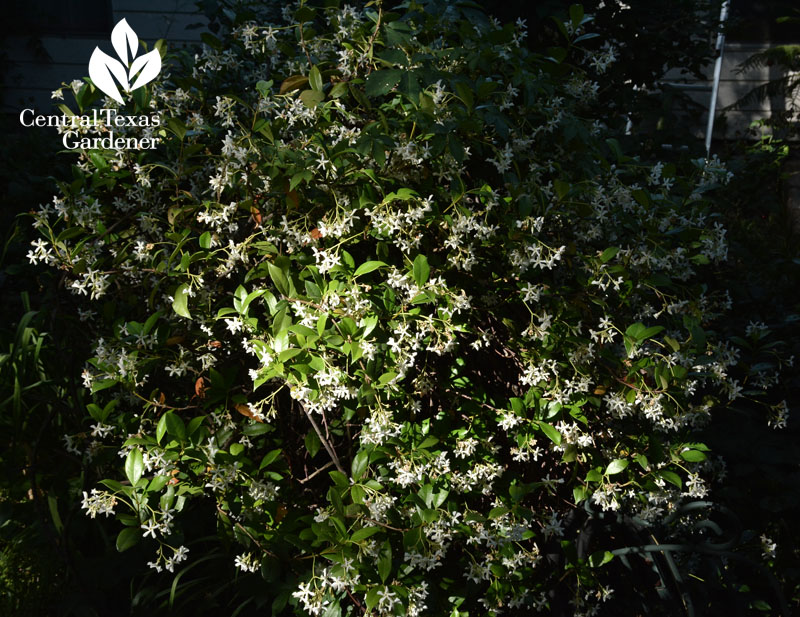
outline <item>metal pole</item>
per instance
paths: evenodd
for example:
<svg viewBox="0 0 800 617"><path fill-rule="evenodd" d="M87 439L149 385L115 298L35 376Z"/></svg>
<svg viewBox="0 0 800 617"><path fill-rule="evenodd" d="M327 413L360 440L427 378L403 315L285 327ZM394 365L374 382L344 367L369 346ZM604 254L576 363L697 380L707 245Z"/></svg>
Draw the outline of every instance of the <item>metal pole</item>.
<svg viewBox="0 0 800 617"><path fill-rule="evenodd" d="M720 12L720 24L717 36L716 47L716 56L711 97L709 107L709 113L705 141L706 153L707 159L710 155L710 150L715 117L716 107L722 64L724 44L725 40L724 27L728 17L730 0L724 0Z"/></svg>

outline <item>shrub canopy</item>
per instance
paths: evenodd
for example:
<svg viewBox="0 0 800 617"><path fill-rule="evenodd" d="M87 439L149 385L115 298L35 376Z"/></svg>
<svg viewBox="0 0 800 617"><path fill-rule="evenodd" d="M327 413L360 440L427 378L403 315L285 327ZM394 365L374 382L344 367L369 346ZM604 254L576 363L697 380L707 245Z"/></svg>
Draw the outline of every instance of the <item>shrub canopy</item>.
<svg viewBox="0 0 800 617"><path fill-rule="evenodd" d="M526 48L526 23L499 24L468 3L429 2L359 8L334 2L288 8L274 25L237 18L194 57L175 55L157 82L138 90L118 113L161 116L159 126L114 128L121 136L162 137L158 150L83 151L57 198L34 217L41 234L29 257L61 269L95 349L82 374L93 395L91 430L66 438L73 453L107 459L108 478L82 499L89 516L115 514L123 526L116 543L120 551L142 540L154 546L153 568L172 571L194 556L181 522L185 510L205 508L237 546L236 566L264 577L274 614L338 615L350 611L379 615L529 614L531 609L593 615L614 594L600 567L612 558L610 537L585 532L605 512L645 526L659 522L685 502L705 496L719 468L693 436L717 402L737 399L742 386L728 375L738 354L708 328L729 307L726 294L708 290L700 275L727 256L725 234L706 197L729 176L720 160L698 161L688 169L626 157L591 109L601 75L616 58L612 46L585 54L591 22L576 5L558 26L562 43L539 53ZM75 92L81 112L100 97L90 83ZM103 125L77 127L82 137L103 135Z"/></svg>

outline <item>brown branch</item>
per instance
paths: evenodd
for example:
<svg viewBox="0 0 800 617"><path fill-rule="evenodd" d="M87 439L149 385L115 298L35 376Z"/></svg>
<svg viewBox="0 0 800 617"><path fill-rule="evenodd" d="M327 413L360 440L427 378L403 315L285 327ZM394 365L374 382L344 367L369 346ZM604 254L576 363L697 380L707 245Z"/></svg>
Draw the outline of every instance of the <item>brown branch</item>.
<svg viewBox="0 0 800 617"><path fill-rule="evenodd" d="M411 530L408 528L399 528L388 525L376 520L366 517L361 518L366 521L381 527L395 531L402 532L406 532Z"/></svg>
<svg viewBox="0 0 800 617"><path fill-rule="evenodd" d="M361 604L356 597L353 596L349 589L345 589L346 592L349 597L360 610L361 610L362 614L366 614L366 608L363 606Z"/></svg>
<svg viewBox="0 0 800 617"><path fill-rule="evenodd" d="M304 405L300 404L300 406L312 425L319 438L338 470L343 474L347 475L334 449L322 433L318 425L310 413L306 409Z"/></svg>
<svg viewBox="0 0 800 617"><path fill-rule="evenodd" d="M167 409L175 411L182 411L192 409L199 409L198 405L193 405L182 407L178 407L159 402L160 401L150 400L135 392L132 392L133 395L145 402L159 408Z"/></svg>
<svg viewBox="0 0 800 617"><path fill-rule="evenodd" d="M373 54L374 42L377 37L381 23L382 15L382 4L381 0L378 0L378 14L375 29L372 34L368 42L368 55L371 61ZM367 70L367 74L370 74L372 70L372 66L370 65Z"/></svg>
<svg viewBox="0 0 800 617"><path fill-rule="evenodd" d="M477 400L474 398L457 391L448 388L444 390L445 393L454 394L477 404L493 411L500 413L505 413L505 411L482 402Z"/></svg>
<svg viewBox="0 0 800 617"><path fill-rule="evenodd" d="M311 479L315 476L320 473L334 464L333 461L330 461L315 471L311 474L302 479L298 480L299 483L303 484Z"/></svg>

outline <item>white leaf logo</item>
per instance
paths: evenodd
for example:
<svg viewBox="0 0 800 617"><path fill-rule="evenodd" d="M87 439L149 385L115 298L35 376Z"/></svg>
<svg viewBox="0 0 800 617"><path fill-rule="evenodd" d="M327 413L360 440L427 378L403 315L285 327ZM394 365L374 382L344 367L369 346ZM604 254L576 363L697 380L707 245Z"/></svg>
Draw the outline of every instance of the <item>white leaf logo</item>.
<svg viewBox="0 0 800 617"><path fill-rule="evenodd" d="M124 64L128 67L128 46L130 49L131 58L135 58L138 48L138 38L136 34L129 25L125 19L122 19L114 28L111 34L111 41L115 51Z"/></svg>
<svg viewBox="0 0 800 617"><path fill-rule="evenodd" d="M122 19L114 28L111 34L111 42L120 60L113 58L96 47L90 59L89 66L89 75L96 87L113 99L123 105L123 100L116 82L120 84L125 92L137 89L153 80L161 70L161 57L159 51L155 49L137 58L139 42L136 34L128 24L126 19Z"/></svg>

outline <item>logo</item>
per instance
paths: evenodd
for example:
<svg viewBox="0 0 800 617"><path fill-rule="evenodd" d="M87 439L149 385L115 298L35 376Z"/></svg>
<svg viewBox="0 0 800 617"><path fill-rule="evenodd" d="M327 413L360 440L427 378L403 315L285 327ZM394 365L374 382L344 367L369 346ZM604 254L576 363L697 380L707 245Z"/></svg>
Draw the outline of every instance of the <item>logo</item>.
<svg viewBox="0 0 800 617"><path fill-rule="evenodd" d="M156 113L135 116L119 114L117 109L92 109L90 114L77 115L61 104L62 115L40 115L30 108L22 110L19 117L21 124L26 127L56 127L62 135L63 146L68 149L155 149L159 142L158 128L161 124L161 117ZM96 89L102 92L119 103L125 104L118 85L127 93L139 88L156 78L161 69L161 57L158 48L137 57L140 39L123 18L114 28L111 34L111 41L119 59L114 58L95 47L89 62L89 75ZM77 98L79 89L72 86Z"/></svg>
<svg viewBox="0 0 800 617"><path fill-rule="evenodd" d="M116 82L120 84L125 92L130 92L150 82L157 76L161 69L161 57L159 51L155 49L137 57L139 42L138 36L123 18L114 28L111 34L111 42L119 60L114 58L95 47L89 62L89 76L96 87L104 93L121 104L124 103Z"/></svg>

